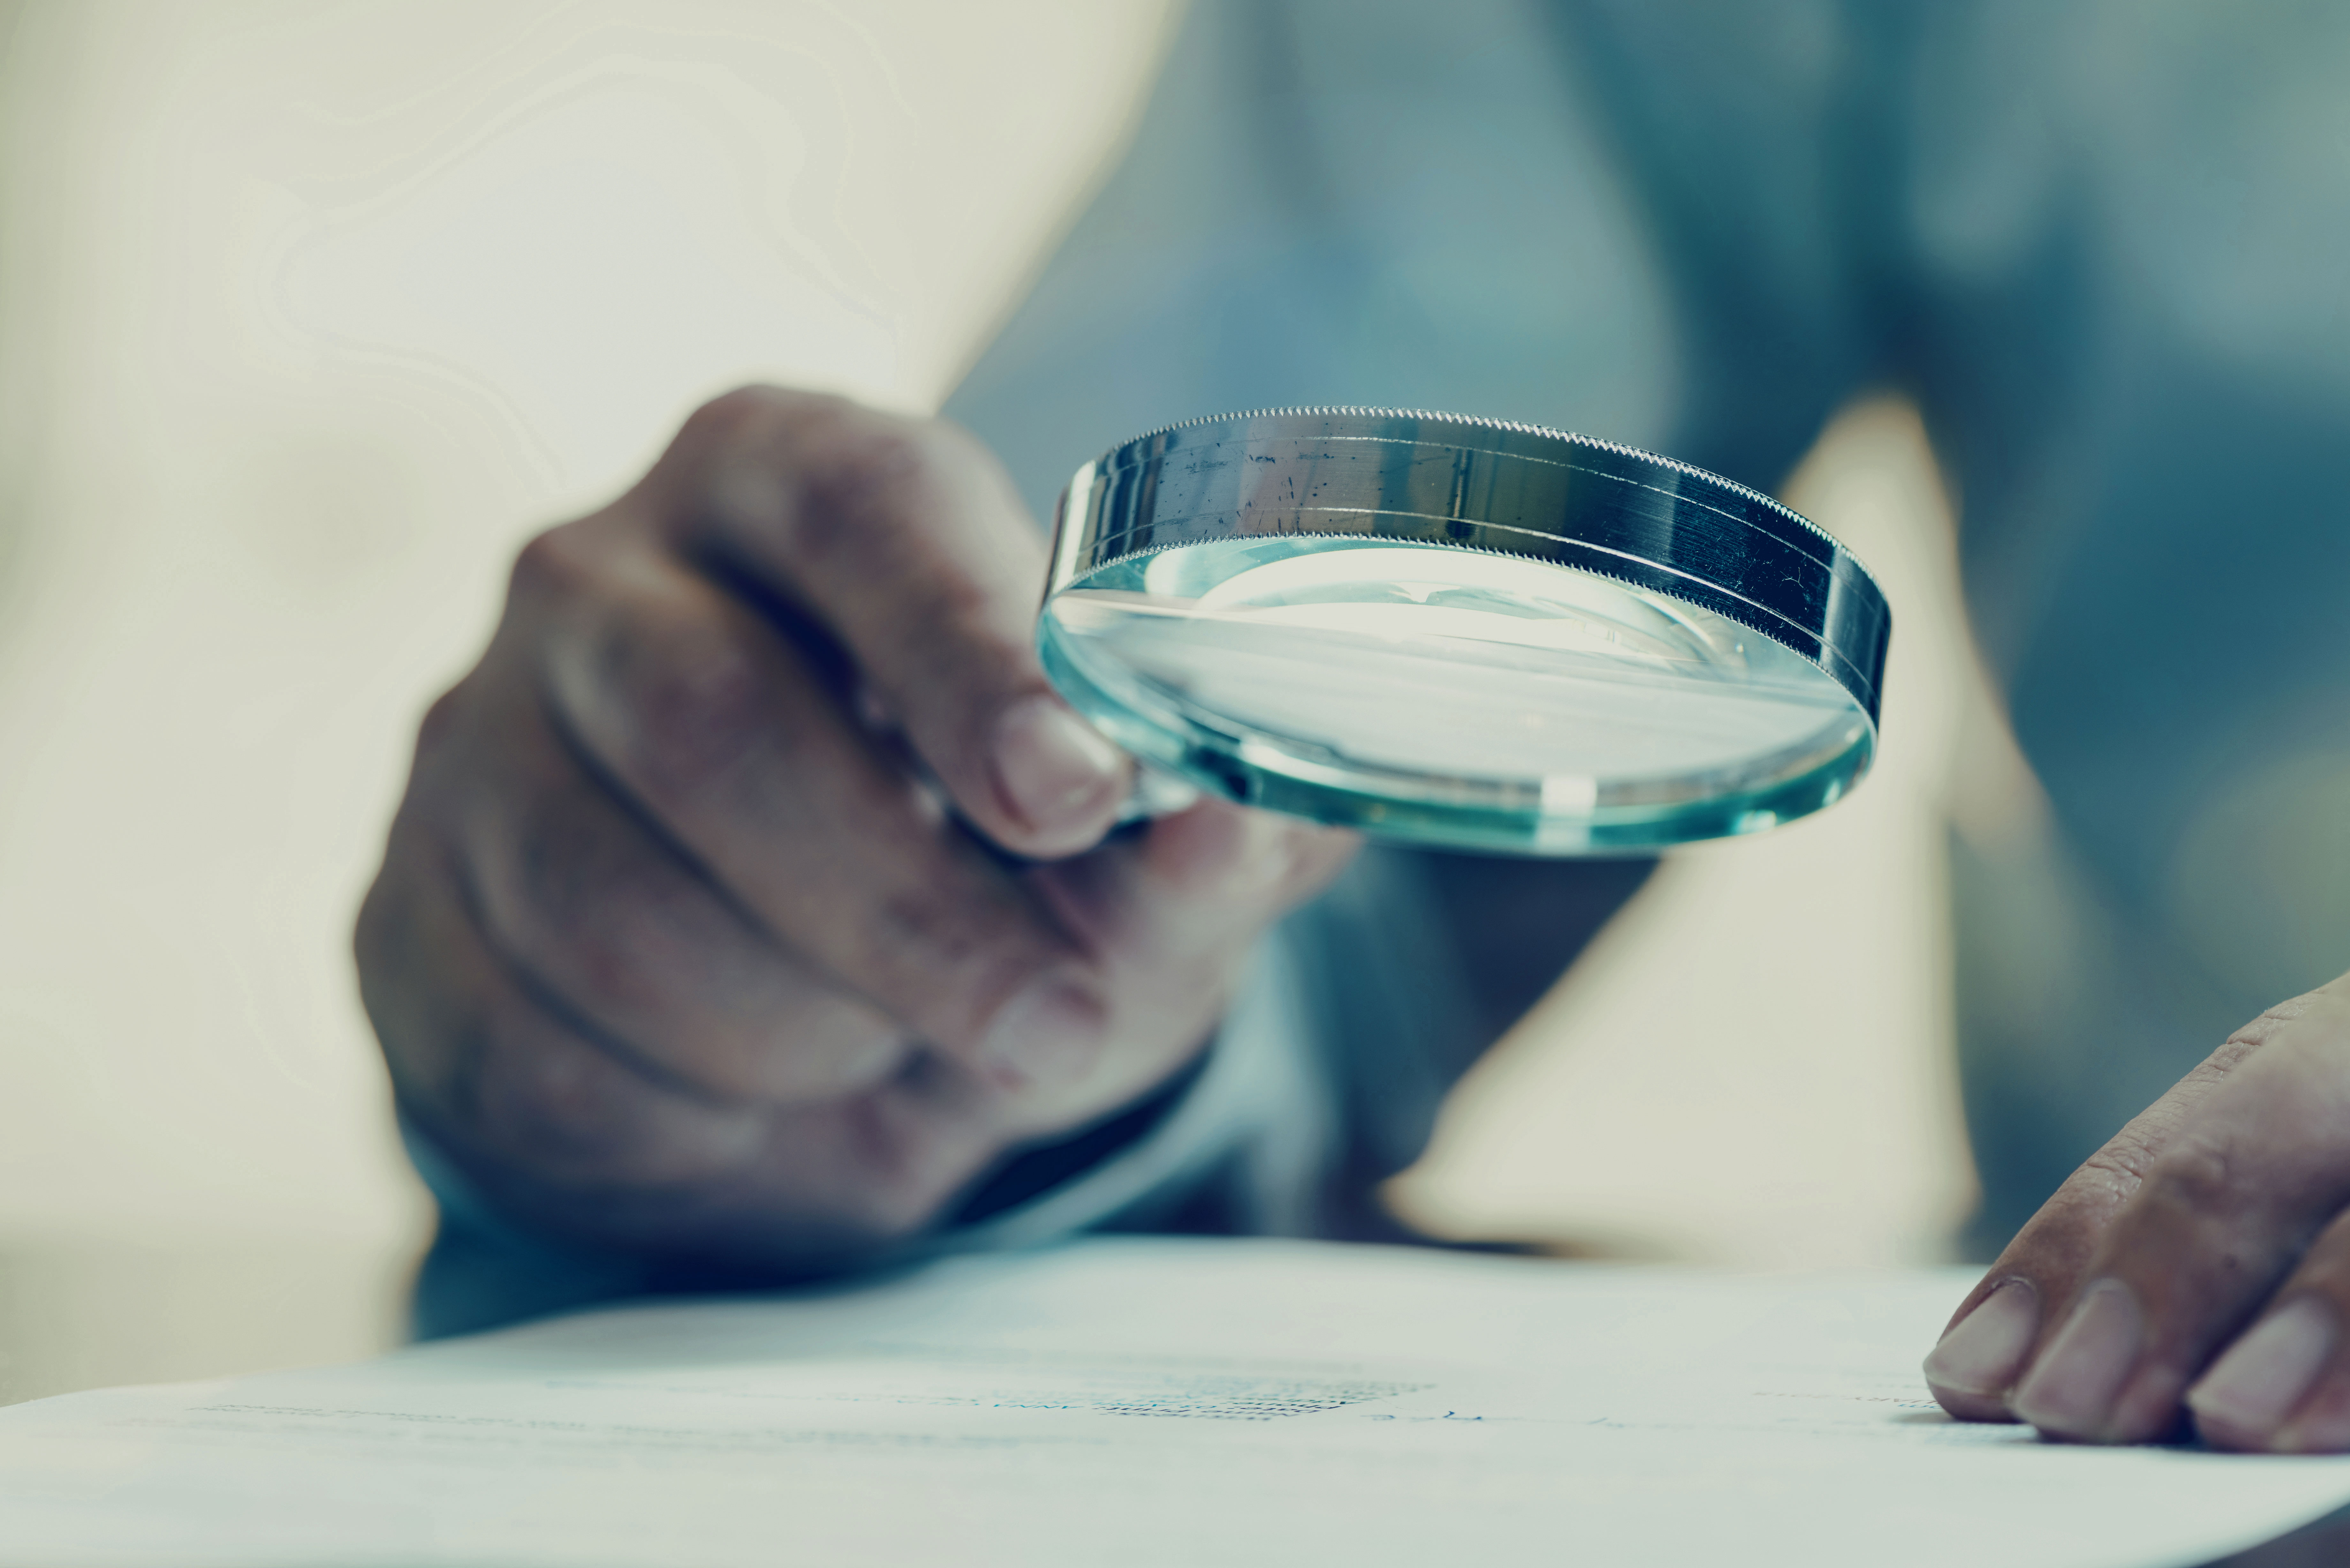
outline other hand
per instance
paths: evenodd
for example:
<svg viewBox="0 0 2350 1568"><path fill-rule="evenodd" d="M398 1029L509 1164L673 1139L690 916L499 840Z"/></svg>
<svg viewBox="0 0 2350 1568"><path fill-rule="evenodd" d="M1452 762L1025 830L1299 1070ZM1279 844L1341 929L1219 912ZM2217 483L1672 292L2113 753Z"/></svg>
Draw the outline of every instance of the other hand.
<svg viewBox="0 0 2350 1568"><path fill-rule="evenodd" d="M2051 1438L2122 1443L2165 1439L2192 1426L2211 1445L2231 1449L2303 1452L2350 1450L2350 974L2279 1006L2245 1027L2071 1177L1996 1261L1926 1363L1927 1379L1944 1407L1964 1420L2027 1420Z"/></svg>

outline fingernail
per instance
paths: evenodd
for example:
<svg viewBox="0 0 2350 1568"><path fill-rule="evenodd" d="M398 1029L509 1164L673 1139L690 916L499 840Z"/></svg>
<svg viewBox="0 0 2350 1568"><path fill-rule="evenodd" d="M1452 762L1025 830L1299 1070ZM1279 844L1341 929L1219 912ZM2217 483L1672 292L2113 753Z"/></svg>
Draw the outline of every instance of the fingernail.
<svg viewBox="0 0 2350 1568"><path fill-rule="evenodd" d="M976 1051L979 1065L1008 1088L1055 1087L1073 1082L1089 1067L1101 1050L1106 1026L1099 1000L1069 981L1049 976L1016 993L998 1012Z"/></svg>
<svg viewBox="0 0 2350 1568"><path fill-rule="evenodd" d="M1014 703L998 720L993 737L993 765L995 784L1007 810L1030 830L1045 836L1066 830L1105 810L1126 786L1123 757L1117 748L1055 698L1040 693Z"/></svg>
<svg viewBox="0 0 2350 1568"><path fill-rule="evenodd" d="M2037 1428L2064 1436L2095 1438L2103 1433L2117 1395L2137 1359L2143 1338L2143 1314L2126 1284L2108 1278L2091 1284L2052 1344L2016 1390L2012 1405L2019 1417Z"/></svg>
<svg viewBox="0 0 2350 1568"><path fill-rule="evenodd" d="M2038 1328L2040 1307L2035 1289L2025 1280L2007 1280L1946 1334L1924 1363L1925 1376L1935 1388L1997 1398L2011 1386Z"/></svg>
<svg viewBox="0 0 2350 1568"><path fill-rule="evenodd" d="M2307 1390L2333 1350L2337 1330L2333 1312L2318 1298L2303 1295L2265 1319L2239 1339L2187 1394L2187 1401L2199 1421L2224 1427L2231 1436L2260 1439L2272 1434Z"/></svg>

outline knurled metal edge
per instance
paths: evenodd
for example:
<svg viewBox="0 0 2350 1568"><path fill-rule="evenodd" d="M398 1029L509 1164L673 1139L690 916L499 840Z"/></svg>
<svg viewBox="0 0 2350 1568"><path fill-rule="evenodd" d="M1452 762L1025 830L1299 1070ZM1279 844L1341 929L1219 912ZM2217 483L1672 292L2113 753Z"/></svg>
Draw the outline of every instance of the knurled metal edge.
<svg viewBox="0 0 2350 1568"><path fill-rule="evenodd" d="M1758 504L1802 527L1846 557L1874 581L1875 575L1855 552L1819 524L1766 493L1696 465L1627 443L1523 421L1428 410L1379 407L1320 405L1263 409L1194 419L1159 427L1109 447L1105 458L1163 436L1211 426L1255 420L1303 417L1352 417L1432 421L1551 439L1636 459L1700 480Z"/></svg>

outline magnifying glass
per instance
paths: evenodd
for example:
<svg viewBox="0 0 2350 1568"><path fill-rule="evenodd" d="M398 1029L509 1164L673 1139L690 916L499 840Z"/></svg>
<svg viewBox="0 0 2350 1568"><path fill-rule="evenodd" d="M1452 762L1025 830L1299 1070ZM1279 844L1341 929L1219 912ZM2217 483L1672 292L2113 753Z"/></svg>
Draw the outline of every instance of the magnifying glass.
<svg viewBox="0 0 2350 1568"><path fill-rule="evenodd" d="M1818 526L1759 493L1668 458L1544 428L1445 414L1377 409L1301 409L1238 414L1172 427L1128 441L1076 472L1062 499L1038 636L1045 670L1067 700L1122 748L1180 780L1240 803L1419 844L1541 855L1625 854L1764 829L1834 804L1865 774L1875 754L1889 616L1881 590L1859 561Z"/></svg>

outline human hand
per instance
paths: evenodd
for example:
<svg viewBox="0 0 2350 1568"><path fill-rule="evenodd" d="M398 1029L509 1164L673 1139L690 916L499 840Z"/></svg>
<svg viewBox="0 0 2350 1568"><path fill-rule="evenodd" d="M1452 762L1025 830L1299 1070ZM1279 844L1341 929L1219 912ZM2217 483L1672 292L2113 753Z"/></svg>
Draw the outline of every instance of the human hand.
<svg viewBox="0 0 2350 1568"><path fill-rule="evenodd" d="M2229 1449L2310 1452L2350 1448L2350 974L2255 1019L2076 1171L2006 1249L1961 1308L1924 1368L1937 1399L1962 1420L2027 1420L2051 1438L2137 1443L2175 1436L2189 1417L2207 1442Z"/></svg>
<svg viewBox="0 0 2350 1568"><path fill-rule="evenodd" d="M959 430L807 395L754 389L698 411L645 480L603 512L538 536L521 554L502 622L479 666L434 705L356 940L363 992L404 1111L501 1209L529 1224L607 1245L759 1266L817 1267L921 1229L1001 1155L1128 1105L1190 1060L1213 1028L1239 961L1263 927L1336 873L1353 838L1212 801L1101 843L1129 788L1129 764L1050 692L1030 639L1046 547L991 457Z"/></svg>

